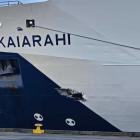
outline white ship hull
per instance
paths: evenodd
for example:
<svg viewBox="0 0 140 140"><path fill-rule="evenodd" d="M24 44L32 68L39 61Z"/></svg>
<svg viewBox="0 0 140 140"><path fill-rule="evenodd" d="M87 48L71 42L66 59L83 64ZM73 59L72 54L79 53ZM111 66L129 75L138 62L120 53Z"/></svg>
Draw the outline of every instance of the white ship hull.
<svg viewBox="0 0 140 140"><path fill-rule="evenodd" d="M138 47L131 47L131 43L127 45L121 45L104 41L105 37L101 34L93 29L91 22L92 21L91 16L92 4L98 1L94 1L89 0L87 13L90 13L89 22L88 22L81 17L77 17L80 15L79 11L74 15L76 8L74 7L74 11L69 11L62 5L66 5L65 1L61 0L61 2L52 1L43 3L23 5L8 7L4 7L0 8L1 25L0 30L0 44L2 55L1 53L0 61L7 59L14 63L18 63L12 60L16 58L19 63L21 77L19 78L20 84L16 88L20 85L20 86L26 96L28 92L35 92L42 95L47 98L48 103L43 99L41 107L35 107L30 115L24 114L26 116L26 120L19 118L26 124L29 117L34 117L29 119L32 123L29 125L22 126L25 128L30 128L34 121L32 120L34 119L43 123L47 126L47 122L50 129L87 130L100 131L113 131L136 132L140 132L140 120L139 122L140 114L139 108L140 102L140 85L139 87L140 79L139 73L140 69L140 59ZM80 93L83 93L83 100L75 100L75 98L60 94L56 92L58 88L64 92L64 90L71 89ZM54 101L48 99L55 94L59 94L58 101L55 99L56 104L52 104L57 108L49 105ZM34 27L27 27L27 19L35 22ZM39 113L45 120L37 120L35 117ZM36 73L40 73L41 77L39 79L39 75L33 75L34 72L31 67L36 68ZM42 114L49 115L53 118L48 121ZM61 112L56 112L56 110L60 109L59 105L64 107ZM10 125L9 127L22 127L20 123L14 126ZM34 96L31 96L32 100L38 101ZM6 88L11 87L10 83L8 86L4 84ZM81 8L84 5L84 1L81 2ZM49 80L53 83L51 87L49 84ZM25 79L31 80L26 84ZM65 99L63 104L60 100ZM30 63L28 65L26 70L26 63ZM29 69L29 77L27 76ZM36 81L32 80L36 77ZM32 89L36 87L36 91ZM89 114L83 113L87 111ZM1 127L7 127L9 126L0 126ZM72 4L70 1L70 8ZM47 108L46 111L42 109ZM56 114L58 117L54 118ZM55 121L59 122L57 125ZM48 80L45 82L45 78ZM86 19L85 15L83 18ZM47 92L45 96L45 91ZM74 109L74 104L76 105Z"/></svg>

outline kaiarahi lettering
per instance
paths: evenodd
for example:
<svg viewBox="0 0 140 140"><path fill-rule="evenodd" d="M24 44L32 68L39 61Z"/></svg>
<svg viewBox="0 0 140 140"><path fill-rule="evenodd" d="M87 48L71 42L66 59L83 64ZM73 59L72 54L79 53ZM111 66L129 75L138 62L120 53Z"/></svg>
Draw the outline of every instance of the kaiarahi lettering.
<svg viewBox="0 0 140 140"><path fill-rule="evenodd" d="M35 47L52 46L62 46L71 45L71 38L70 34L59 34L51 35L47 34L42 36L41 35L37 35L25 36L19 37L21 36L13 36L15 37L9 36L4 36L0 37L0 47L5 47L3 48L10 47L14 47L12 48L19 47Z"/></svg>

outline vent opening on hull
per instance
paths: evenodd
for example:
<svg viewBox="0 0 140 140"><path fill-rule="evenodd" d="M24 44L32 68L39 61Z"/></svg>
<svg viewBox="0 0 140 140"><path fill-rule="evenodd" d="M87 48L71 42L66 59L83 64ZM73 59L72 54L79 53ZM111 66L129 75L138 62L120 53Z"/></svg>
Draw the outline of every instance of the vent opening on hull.
<svg viewBox="0 0 140 140"><path fill-rule="evenodd" d="M22 87L23 85L22 79L20 71L20 67L18 61L19 60L13 59L0 59L0 88L9 88L13 91L14 91L18 88Z"/></svg>
<svg viewBox="0 0 140 140"><path fill-rule="evenodd" d="M60 95L64 96L75 99L75 100L82 101L86 101L86 100L83 93L72 89L66 88L68 89L62 88L56 88L57 91Z"/></svg>

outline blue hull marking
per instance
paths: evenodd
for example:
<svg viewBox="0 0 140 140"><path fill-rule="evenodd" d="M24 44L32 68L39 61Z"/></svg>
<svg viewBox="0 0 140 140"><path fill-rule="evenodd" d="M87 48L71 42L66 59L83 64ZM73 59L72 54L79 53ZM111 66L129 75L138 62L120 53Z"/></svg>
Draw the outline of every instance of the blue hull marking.
<svg viewBox="0 0 140 140"><path fill-rule="evenodd" d="M119 132L120 130L108 122L100 116L88 108L78 101L61 95L55 89L61 87L41 72L35 67L21 56L19 54L11 53L0 53L0 61L9 59L11 60L15 60L19 63L20 73L22 80L22 86L16 87L4 87L6 88L1 87L1 81L0 84L0 128L28 128L33 129L35 123L42 123L45 129L62 130L71 130L98 131L102 131ZM34 116L35 113L40 113L43 117L43 121L40 122L35 119ZM2 79L0 74L0 81ZM67 124L70 123L70 125Z"/></svg>

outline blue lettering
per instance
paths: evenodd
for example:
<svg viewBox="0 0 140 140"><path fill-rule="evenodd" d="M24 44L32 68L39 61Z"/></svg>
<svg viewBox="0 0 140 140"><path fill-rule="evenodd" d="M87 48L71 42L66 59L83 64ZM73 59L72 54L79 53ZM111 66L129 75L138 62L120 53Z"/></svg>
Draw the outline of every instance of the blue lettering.
<svg viewBox="0 0 140 140"><path fill-rule="evenodd" d="M17 44L19 48L20 46L19 35L18 37L17 35Z"/></svg>
<svg viewBox="0 0 140 140"><path fill-rule="evenodd" d="M69 33L68 36L68 45L71 45L71 37Z"/></svg>
<svg viewBox="0 0 140 140"><path fill-rule="evenodd" d="M8 43L7 47L13 46L16 47L16 46L11 36L10 36L8 40Z"/></svg>
<svg viewBox="0 0 140 140"><path fill-rule="evenodd" d="M23 47L27 46L30 47L34 46L32 47L43 46L41 45L45 46L49 45L53 46L55 45L57 46L62 45L60 46L65 45L71 45L71 36L68 32L68 34L60 34L62 35L56 34L54 35L54 39L50 37L52 36L48 34L47 33L45 39L42 40L41 36L39 35L33 35L29 37L32 37L32 41L31 43L30 38L27 37L29 36L22 36L24 37L16 36L14 41L14 38L11 36L10 36L5 40L8 40L6 46L4 42L5 37L3 35L0 39L0 46L5 47L3 48L8 47L12 47L10 46L17 47Z"/></svg>
<svg viewBox="0 0 140 140"><path fill-rule="evenodd" d="M4 43L2 42L4 38L3 36L0 40L0 44L1 44L4 46L2 47L6 47Z"/></svg>
<svg viewBox="0 0 140 140"><path fill-rule="evenodd" d="M29 41L27 36L24 36L23 43L22 42L22 47L26 46L27 44L30 48L31 46L31 45Z"/></svg>
<svg viewBox="0 0 140 140"><path fill-rule="evenodd" d="M36 44L39 46L41 46L41 42L40 44L41 40L41 36L39 35L33 35L32 37L33 41L33 45L35 48Z"/></svg>
<svg viewBox="0 0 140 140"><path fill-rule="evenodd" d="M58 34L56 34L56 45L59 45L59 42L62 41L64 46L65 44L66 46L66 40L65 35L64 33L62 38L60 38L59 39Z"/></svg>
<svg viewBox="0 0 140 140"><path fill-rule="evenodd" d="M44 45L45 47L47 44L51 44L53 46L54 45L49 34L48 36L47 34L46 39Z"/></svg>

